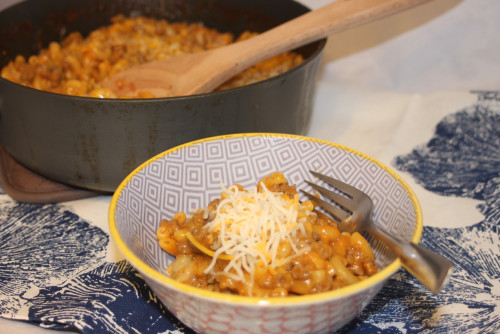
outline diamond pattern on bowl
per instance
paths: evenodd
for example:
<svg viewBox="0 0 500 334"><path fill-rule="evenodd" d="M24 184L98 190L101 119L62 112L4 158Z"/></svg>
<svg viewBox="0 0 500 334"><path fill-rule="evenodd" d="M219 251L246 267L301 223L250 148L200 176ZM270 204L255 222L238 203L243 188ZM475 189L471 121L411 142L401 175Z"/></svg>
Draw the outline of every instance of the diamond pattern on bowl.
<svg viewBox="0 0 500 334"><path fill-rule="evenodd" d="M314 303L270 304L263 307L258 303L229 303L206 297L174 287L150 275L148 270L153 269L165 274L165 269L174 258L159 248L156 237L156 231L162 218L170 219L178 211L190 212L195 209L204 207L212 200L220 196L220 185L240 184L246 187L254 186L259 179L275 171L280 171L299 189L312 190L303 180L317 182L308 170L313 170L338 178L359 188L371 196L375 203L374 220L394 235L404 239L411 239L416 230L418 206L408 189L385 166L362 154L332 143L298 136L254 134L218 137L199 141L180 146L155 157L141 166L128 177L117 191L115 214L116 227L126 247L151 268L146 268L133 262L159 298L171 312L187 325L200 332L213 333L318 333L331 331L345 324L363 309L380 289L388 277L381 279L359 291L323 299L319 298ZM378 263L383 269L396 259L381 243L368 236L378 259Z"/></svg>

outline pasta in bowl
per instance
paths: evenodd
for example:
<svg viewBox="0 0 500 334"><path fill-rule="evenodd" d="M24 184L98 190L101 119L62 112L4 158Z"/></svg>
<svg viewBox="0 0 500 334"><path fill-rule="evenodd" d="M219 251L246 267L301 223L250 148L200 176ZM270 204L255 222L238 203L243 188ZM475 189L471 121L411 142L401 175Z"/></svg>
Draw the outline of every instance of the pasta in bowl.
<svg viewBox="0 0 500 334"><path fill-rule="evenodd" d="M363 310L387 281L400 267L400 262L384 245L369 236L355 235L346 236L336 232L334 224L320 220L313 214L313 203L300 200L296 189L310 190L304 180L310 179L309 170L317 170L344 180L368 193L375 201L375 222L402 239L418 242L422 232L422 217L418 201L412 191L398 175L376 160L356 151L340 145L308 137L267 133L263 134L240 134L208 138L178 146L152 158L140 166L123 181L113 196L109 212L111 235L124 255L141 274L167 309L181 321L198 332L235 333L243 328L250 333L286 332L291 333L322 333L336 330L349 322ZM284 235L290 235L289 244L278 238L276 253L259 239L245 250L261 250L254 260L255 268L241 272L244 278L238 280L238 264L229 267L224 275L228 263L240 256L232 247L237 243L222 241L213 232L231 229L244 240L243 236L256 234L241 230L232 222L213 219L217 211L229 209L223 203L226 198L234 203L234 194L246 196L249 203L258 192L259 183L261 192L277 194L284 200L285 206L296 207L303 220L295 219L284 223ZM269 230L263 222L260 234L271 240L269 233L281 229L275 226ZM332 241L344 238L344 245ZM347 269L349 273L346 278L341 276ZM331 275L333 271L340 273L338 277ZM214 248L217 243L227 245Z"/></svg>
<svg viewBox="0 0 500 334"><path fill-rule="evenodd" d="M222 188L221 197L211 201L206 208L199 209L187 220L185 212L179 212L170 220L162 220L157 232L160 247L177 258L168 268L168 274L176 280L194 286L220 292L262 297L280 297L318 293L340 288L358 282L371 276L377 272L374 254L365 238L359 233L341 233L336 222L320 216L313 210L314 204L310 201L301 202L295 186L289 184L284 175L278 172L274 172L259 181L254 189L246 189L237 184Z"/></svg>

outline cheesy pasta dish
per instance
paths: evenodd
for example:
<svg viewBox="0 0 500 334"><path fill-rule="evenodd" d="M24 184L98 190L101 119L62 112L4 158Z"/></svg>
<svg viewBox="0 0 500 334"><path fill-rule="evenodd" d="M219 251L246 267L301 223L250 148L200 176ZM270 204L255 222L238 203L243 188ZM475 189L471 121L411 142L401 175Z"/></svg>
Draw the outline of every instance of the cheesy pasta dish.
<svg viewBox="0 0 500 334"><path fill-rule="evenodd" d="M24 56L20 55L3 67L0 73L3 78L36 89L69 95L103 98L150 98L155 97L148 92L138 92L136 96L116 96L112 91L101 86L100 82L109 77L132 66L176 56L199 52L223 46L241 40L250 38L257 34L247 31L235 39L231 33L224 33L206 27L198 23L172 22L144 17L127 18L122 15L112 18L112 24L94 30L85 38L78 32L71 33L61 43L54 41L37 55L32 55L26 59ZM237 75L217 89L220 90L241 86L269 78L287 71L303 62L303 56L293 52L287 52L257 64Z"/></svg>
<svg viewBox="0 0 500 334"><path fill-rule="evenodd" d="M289 184L283 174L275 172L260 180L254 188L248 190L237 184L222 188L221 198L212 201L205 209L198 209L189 219L183 211L178 213L170 220L162 220L157 232L160 247L177 258L169 265L168 272L173 279L203 289L246 296L269 297L280 297L318 293L340 288L367 278L378 271L374 254L365 238L357 232L352 234L339 232L336 222L318 216L311 201L300 202L295 186Z"/></svg>

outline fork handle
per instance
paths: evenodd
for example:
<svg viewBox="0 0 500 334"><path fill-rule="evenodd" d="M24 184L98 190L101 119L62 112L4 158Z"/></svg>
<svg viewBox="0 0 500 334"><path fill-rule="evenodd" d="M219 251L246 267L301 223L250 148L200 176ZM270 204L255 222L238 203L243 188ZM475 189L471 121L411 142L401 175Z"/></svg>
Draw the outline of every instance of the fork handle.
<svg viewBox="0 0 500 334"><path fill-rule="evenodd" d="M449 260L427 248L412 242L402 241L388 234L388 233L372 224L368 231L383 242L396 253L404 267L416 278L432 292L436 294L445 286L451 274L452 268L452 264Z"/></svg>

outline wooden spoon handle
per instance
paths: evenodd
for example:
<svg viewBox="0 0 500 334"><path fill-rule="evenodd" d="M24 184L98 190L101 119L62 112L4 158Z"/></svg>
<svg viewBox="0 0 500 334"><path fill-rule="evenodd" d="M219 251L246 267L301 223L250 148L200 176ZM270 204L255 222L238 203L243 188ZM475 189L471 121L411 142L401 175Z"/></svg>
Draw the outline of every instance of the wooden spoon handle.
<svg viewBox="0 0 500 334"><path fill-rule="evenodd" d="M242 70L260 61L326 37L340 31L355 27L410 8L431 0L337 0L321 8L307 13L247 40L229 46L235 50L228 54L229 59L220 59L221 63L225 61L233 61L238 70Z"/></svg>
<svg viewBox="0 0 500 334"><path fill-rule="evenodd" d="M102 83L103 87L108 87L120 95L125 95L131 91L145 90L157 96L178 96L209 92L216 88L236 74L261 61L309 43L326 37L334 33L378 19L401 11L431 0L336 0L330 4L296 18L252 38L220 48L198 53L140 65L118 74Z"/></svg>

